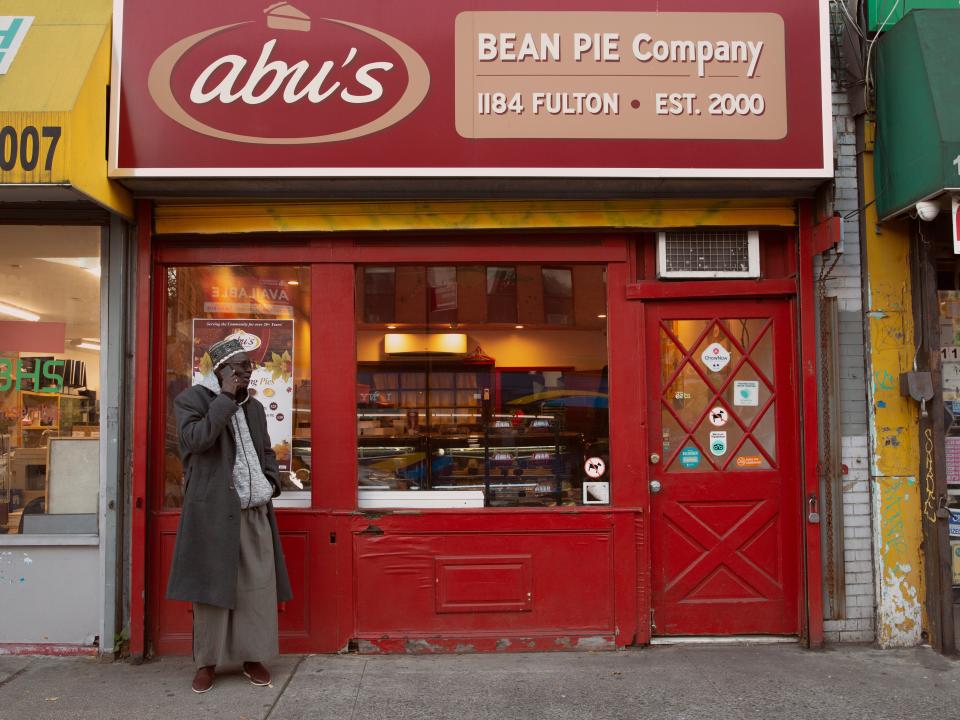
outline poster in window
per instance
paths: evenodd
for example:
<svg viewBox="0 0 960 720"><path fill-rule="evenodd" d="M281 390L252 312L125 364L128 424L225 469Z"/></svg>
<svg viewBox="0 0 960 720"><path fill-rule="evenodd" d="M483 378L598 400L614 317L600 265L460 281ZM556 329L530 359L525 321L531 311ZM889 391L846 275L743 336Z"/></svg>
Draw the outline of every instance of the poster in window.
<svg viewBox="0 0 960 720"><path fill-rule="evenodd" d="M199 384L205 376L212 372L212 365L206 350L213 344L227 338L236 338L241 342L254 366L249 387L249 395L264 406L270 440L276 455L281 472L290 470L293 422L293 379L294 323L292 319L265 320L257 319L234 319L226 320L194 318L193 323L193 384Z"/></svg>

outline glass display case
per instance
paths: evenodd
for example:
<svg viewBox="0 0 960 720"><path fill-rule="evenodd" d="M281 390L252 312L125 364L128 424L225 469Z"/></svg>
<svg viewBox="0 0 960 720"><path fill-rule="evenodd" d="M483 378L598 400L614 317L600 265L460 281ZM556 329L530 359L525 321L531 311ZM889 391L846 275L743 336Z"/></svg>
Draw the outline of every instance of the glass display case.
<svg viewBox="0 0 960 720"><path fill-rule="evenodd" d="M454 426L461 432L450 432L453 423L443 420L423 426L406 421L406 414L391 408L361 407L358 411L358 467L360 492L375 490L467 490L482 491L486 506L541 506L576 505L582 493L583 465L588 446L582 433L566 429L563 410L550 414L492 413L494 400L480 388L479 397L467 420L458 421ZM425 397L421 407L426 417L444 417Z"/></svg>

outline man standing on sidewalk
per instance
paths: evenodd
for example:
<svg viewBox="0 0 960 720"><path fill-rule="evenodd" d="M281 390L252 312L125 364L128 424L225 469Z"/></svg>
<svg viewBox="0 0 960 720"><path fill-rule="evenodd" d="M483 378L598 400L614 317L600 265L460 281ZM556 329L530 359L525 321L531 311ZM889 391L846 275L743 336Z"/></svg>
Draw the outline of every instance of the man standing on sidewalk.
<svg viewBox="0 0 960 720"><path fill-rule="evenodd" d="M253 365L237 339L226 339L207 349L214 368L200 383L182 392L175 400L177 427L186 485L167 593L169 599L193 602L193 653L197 670L191 688L200 694L213 687L216 666L242 665L244 675L255 685L269 685L271 676L262 662L278 654L277 603L292 597L271 499L280 494L279 468L269 439L264 408L247 393Z"/></svg>

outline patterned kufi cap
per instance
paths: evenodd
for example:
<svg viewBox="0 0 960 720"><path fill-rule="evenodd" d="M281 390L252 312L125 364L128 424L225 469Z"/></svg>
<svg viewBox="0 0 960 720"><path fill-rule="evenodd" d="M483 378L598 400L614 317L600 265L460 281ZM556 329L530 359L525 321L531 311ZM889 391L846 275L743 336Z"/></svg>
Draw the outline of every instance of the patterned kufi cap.
<svg viewBox="0 0 960 720"><path fill-rule="evenodd" d="M213 344L207 351L213 364L213 369L217 370L232 357L245 351L239 340L235 338L229 338Z"/></svg>

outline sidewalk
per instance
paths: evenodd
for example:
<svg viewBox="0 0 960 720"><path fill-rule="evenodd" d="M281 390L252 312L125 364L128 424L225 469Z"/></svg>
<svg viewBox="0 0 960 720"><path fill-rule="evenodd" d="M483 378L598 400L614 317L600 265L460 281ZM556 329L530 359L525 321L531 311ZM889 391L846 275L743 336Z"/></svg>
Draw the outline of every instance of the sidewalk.
<svg viewBox="0 0 960 720"><path fill-rule="evenodd" d="M335 718L339 720L540 719L630 718L732 720L740 718L833 720L837 718L947 720L960 716L960 663L940 656L926 648L890 652L852 645L813 653L794 646L672 646L616 652L422 656L285 656L271 664L275 682L268 688L255 688L240 674L219 676L213 690L200 696L189 689L193 669L189 658L167 658L138 665L45 657L0 657L0 717L4 720L194 720L290 720Z"/></svg>

